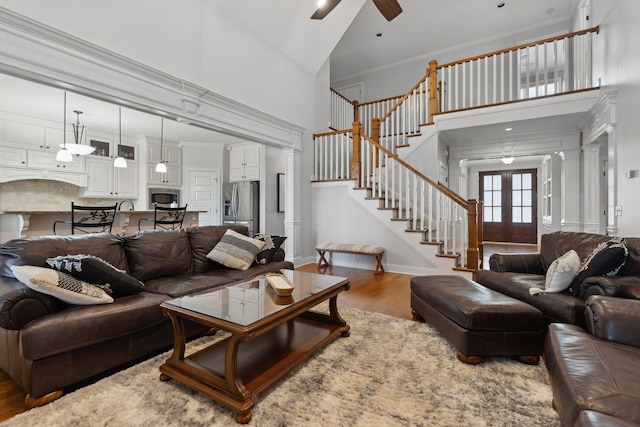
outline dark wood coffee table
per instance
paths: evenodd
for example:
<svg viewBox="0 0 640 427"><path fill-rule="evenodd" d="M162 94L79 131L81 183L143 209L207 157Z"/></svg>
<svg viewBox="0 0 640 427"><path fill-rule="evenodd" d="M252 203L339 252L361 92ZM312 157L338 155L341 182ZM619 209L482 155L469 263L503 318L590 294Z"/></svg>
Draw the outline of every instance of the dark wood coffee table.
<svg viewBox="0 0 640 427"><path fill-rule="evenodd" d="M164 381L172 378L201 393L233 409L238 423L248 423L258 394L275 383L281 378L309 358L339 335L349 336L349 325L340 317L337 307L337 295L351 286L347 278L288 270L282 271L295 286L291 297L278 297L262 277L211 292L169 300L161 304L164 313L170 317L174 331L174 349L170 358L160 366L160 379ZM230 336L199 351L185 357L185 332L183 323L186 319L229 332ZM329 314L310 310L316 305L329 299Z"/></svg>

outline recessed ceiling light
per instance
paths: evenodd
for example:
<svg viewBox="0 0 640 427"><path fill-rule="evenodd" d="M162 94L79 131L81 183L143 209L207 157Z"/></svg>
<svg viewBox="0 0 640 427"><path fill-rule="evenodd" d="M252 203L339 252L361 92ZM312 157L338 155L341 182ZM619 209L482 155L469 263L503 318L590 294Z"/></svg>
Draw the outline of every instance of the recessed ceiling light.
<svg viewBox="0 0 640 427"><path fill-rule="evenodd" d="M504 7L505 5L505 3L503 2L499 2L501 3L498 3L497 7L500 8Z"/></svg>
<svg viewBox="0 0 640 427"><path fill-rule="evenodd" d="M506 127L508 128L505 128L505 131L509 132L507 131L511 131L514 129L510 127Z"/></svg>

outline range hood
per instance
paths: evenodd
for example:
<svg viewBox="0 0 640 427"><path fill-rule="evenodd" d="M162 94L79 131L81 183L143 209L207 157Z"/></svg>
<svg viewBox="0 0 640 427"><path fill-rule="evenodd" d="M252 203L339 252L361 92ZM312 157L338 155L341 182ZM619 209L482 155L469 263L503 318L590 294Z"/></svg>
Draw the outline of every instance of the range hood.
<svg viewBox="0 0 640 427"><path fill-rule="evenodd" d="M29 169L4 167L0 169L0 183L24 180L47 180L58 181L78 186L79 187L87 187L88 183L88 175L85 173L75 173L60 171L49 170Z"/></svg>

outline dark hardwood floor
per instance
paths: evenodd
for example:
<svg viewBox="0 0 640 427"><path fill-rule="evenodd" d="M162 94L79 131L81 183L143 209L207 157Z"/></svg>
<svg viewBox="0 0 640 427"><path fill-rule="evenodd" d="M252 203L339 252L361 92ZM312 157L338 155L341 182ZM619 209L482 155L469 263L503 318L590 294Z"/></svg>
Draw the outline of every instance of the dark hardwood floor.
<svg viewBox="0 0 640 427"><path fill-rule="evenodd" d="M325 267L320 269L314 264L307 264L296 269L303 271L321 273L346 277L350 279L351 289L347 292L341 293L338 299L339 306L346 306L368 311L383 313L405 319L412 319L410 308L410 280L412 275L388 272L376 275L373 271L333 266ZM0 370L0 422L27 410L24 402L25 394L9 377L6 373ZM485 244L484 250L485 268L488 268L488 257L495 252L533 252L537 250L536 245Z"/></svg>

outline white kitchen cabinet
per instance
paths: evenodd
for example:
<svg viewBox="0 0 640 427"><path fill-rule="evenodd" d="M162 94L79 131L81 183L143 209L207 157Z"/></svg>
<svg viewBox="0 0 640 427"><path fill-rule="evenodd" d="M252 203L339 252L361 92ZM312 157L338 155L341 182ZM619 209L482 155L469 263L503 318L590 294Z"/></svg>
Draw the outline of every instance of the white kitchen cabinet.
<svg viewBox="0 0 640 427"><path fill-rule="evenodd" d="M27 150L27 167L31 169L58 170L69 172L76 172L81 173L85 172L85 156L73 156L73 162L60 162L56 160L56 152L52 152Z"/></svg>
<svg viewBox="0 0 640 427"><path fill-rule="evenodd" d="M86 160L86 169L88 177L88 182L86 188L81 189L81 197L88 197L113 198L138 198L138 164L129 161L127 168L115 168L111 159L104 159L97 157L93 157Z"/></svg>
<svg viewBox="0 0 640 427"><path fill-rule="evenodd" d="M149 163L157 164L162 159L165 164L177 167L182 167L182 149L177 146L164 144L163 149L163 154L161 158L160 151L160 144L150 143L149 146L149 152L148 159Z"/></svg>
<svg viewBox="0 0 640 427"><path fill-rule="evenodd" d="M161 144L151 143L148 146L147 184L175 187L180 187L182 184L182 150L179 146L164 142L162 153L162 157L160 150ZM156 172L154 167L162 160L165 164L167 168L167 172L163 174Z"/></svg>
<svg viewBox="0 0 640 427"><path fill-rule="evenodd" d="M230 182L247 181L260 180L260 146L239 146L231 148L229 160L229 178Z"/></svg>
<svg viewBox="0 0 640 427"><path fill-rule="evenodd" d="M165 186L178 186L178 187L182 185L182 167L171 166L167 165L167 173L159 173L155 171L156 163L153 164L149 164L147 168L148 173L147 176L147 180L148 184L157 184Z"/></svg>
<svg viewBox="0 0 640 427"><path fill-rule="evenodd" d="M6 147L0 147L0 165L5 166L21 168L27 168L27 150L23 149Z"/></svg>

